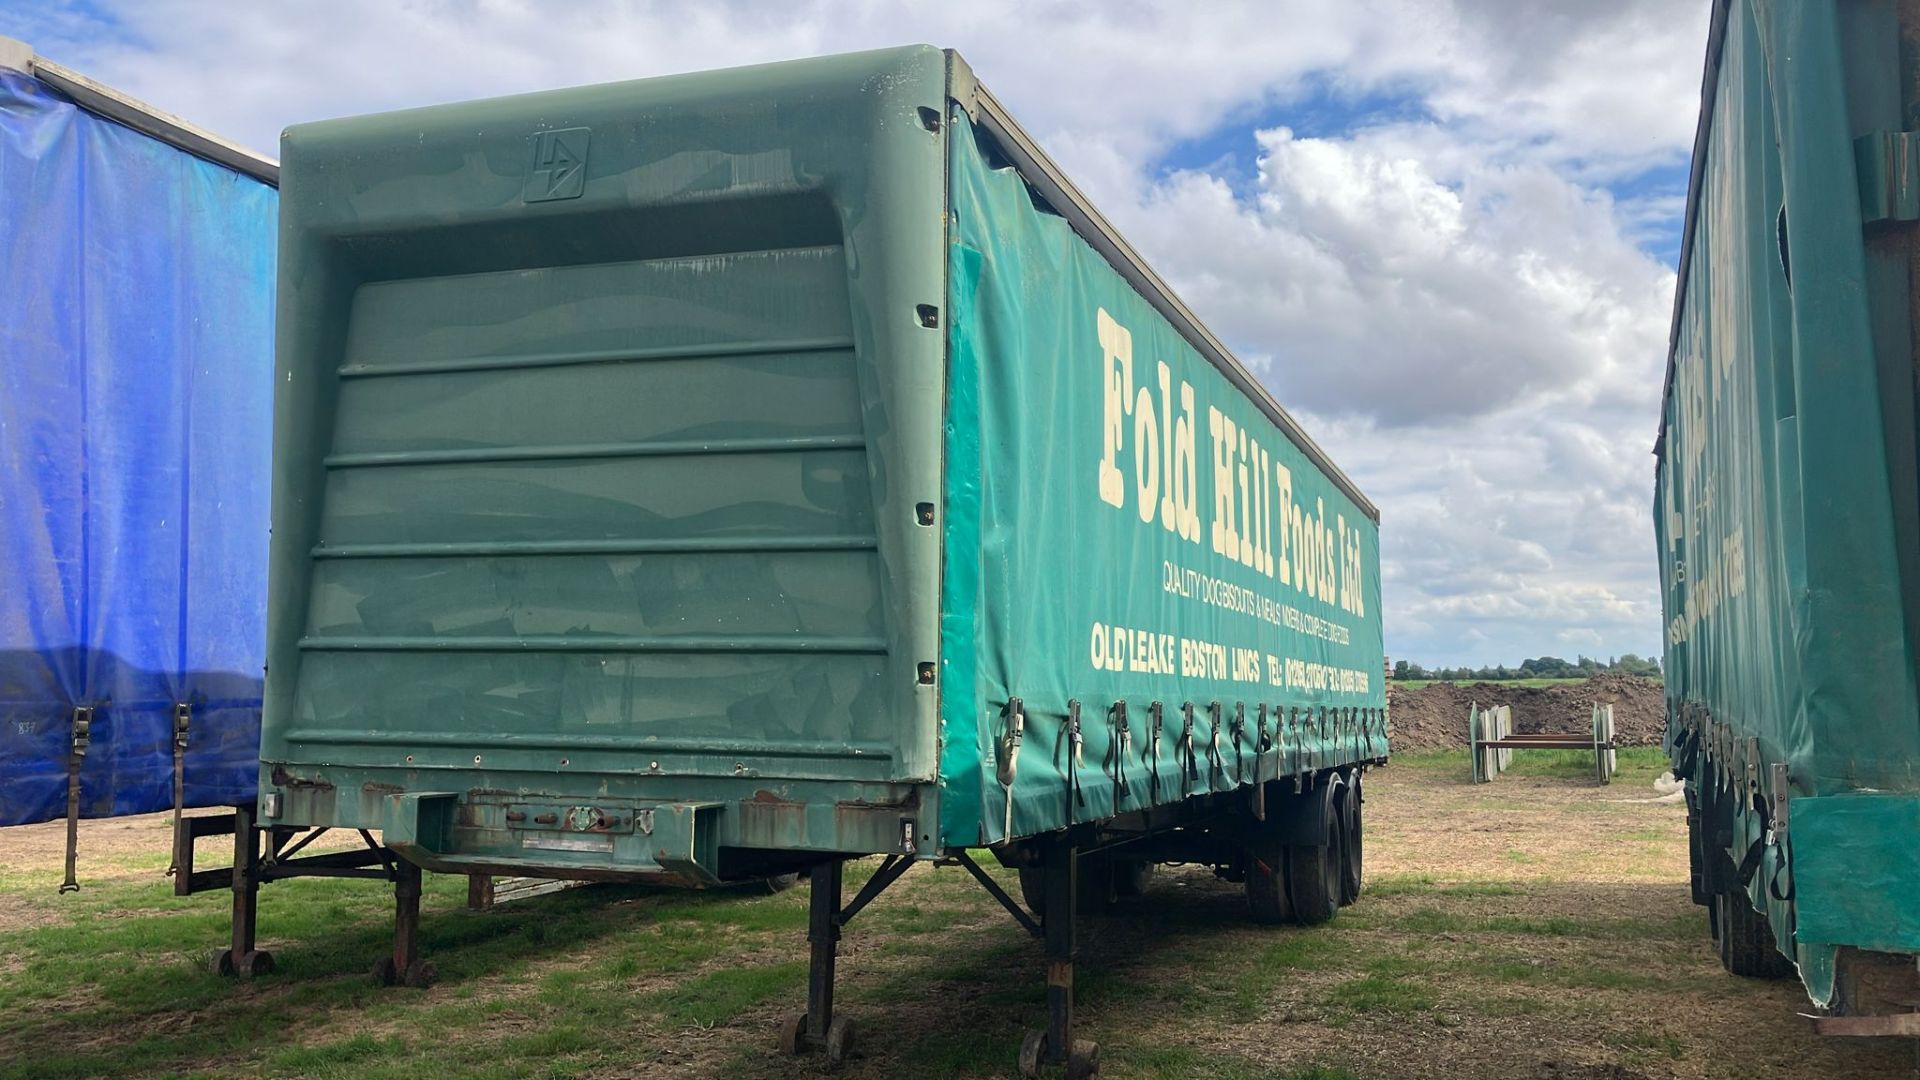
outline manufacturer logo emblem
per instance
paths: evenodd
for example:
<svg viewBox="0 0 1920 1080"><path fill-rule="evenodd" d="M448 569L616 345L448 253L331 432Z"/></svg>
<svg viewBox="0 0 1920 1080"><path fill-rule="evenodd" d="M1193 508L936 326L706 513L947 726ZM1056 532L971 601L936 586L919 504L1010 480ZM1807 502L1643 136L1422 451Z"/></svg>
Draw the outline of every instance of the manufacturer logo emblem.
<svg viewBox="0 0 1920 1080"><path fill-rule="evenodd" d="M587 127L538 131L534 138L533 164L523 192L523 202L548 201L578 197L583 191L590 132Z"/></svg>

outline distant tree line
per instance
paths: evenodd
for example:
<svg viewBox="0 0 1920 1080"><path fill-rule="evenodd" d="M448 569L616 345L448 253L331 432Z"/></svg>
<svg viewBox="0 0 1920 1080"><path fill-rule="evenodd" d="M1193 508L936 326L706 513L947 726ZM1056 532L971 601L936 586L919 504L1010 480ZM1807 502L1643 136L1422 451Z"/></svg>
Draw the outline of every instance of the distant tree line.
<svg viewBox="0 0 1920 1080"><path fill-rule="evenodd" d="M1428 668L1405 660L1396 661L1392 672L1395 680L1480 681L1504 681L1543 678L1583 678L1608 672L1658 678L1663 674L1659 660L1629 653L1604 661L1583 655L1572 661L1552 656L1524 659L1519 666L1459 667Z"/></svg>

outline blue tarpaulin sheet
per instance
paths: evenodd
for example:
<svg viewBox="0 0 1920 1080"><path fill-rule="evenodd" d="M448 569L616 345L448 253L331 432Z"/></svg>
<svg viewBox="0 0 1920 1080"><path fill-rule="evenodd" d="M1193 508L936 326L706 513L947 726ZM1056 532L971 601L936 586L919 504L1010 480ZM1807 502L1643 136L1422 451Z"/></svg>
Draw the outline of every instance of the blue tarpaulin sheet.
<svg viewBox="0 0 1920 1080"><path fill-rule="evenodd" d="M92 744L81 771L82 814L97 818L171 808L173 709L192 707L184 772L186 806L212 806L250 800L255 790L263 660L271 421L273 301L277 190L266 184L84 111L29 75L0 70L0 826L64 817L72 713L93 707Z"/></svg>

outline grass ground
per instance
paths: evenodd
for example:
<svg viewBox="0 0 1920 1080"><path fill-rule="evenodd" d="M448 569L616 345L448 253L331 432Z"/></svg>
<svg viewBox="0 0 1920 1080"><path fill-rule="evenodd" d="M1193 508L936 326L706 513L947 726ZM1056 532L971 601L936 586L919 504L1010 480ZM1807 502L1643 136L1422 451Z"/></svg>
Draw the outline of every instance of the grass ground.
<svg viewBox="0 0 1920 1080"><path fill-rule="evenodd" d="M1368 895L1322 929L1256 928L1245 919L1242 893L1198 870L1162 870L1146 897L1084 933L1079 981L1082 1033L1102 1041L1107 1077L1201 1078L1714 1077L1915 1076L1911 1044L1817 1040L1794 1015L1806 1005L1796 983L1739 981L1721 973L1707 943L1704 917L1687 901L1683 809L1651 800L1658 752L1626 750L1613 786L1593 785L1583 755L1515 754L1514 771L1476 788L1460 753L1402 755L1367 781ZM0 1077L135 1075L421 1077L810 1076L820 1067L778 1058L772 1051L779 1020L804 1006L805 887L773 897L592 886L468 914L461 880L429 878L424 940L443 977L431 990L374 989L361 974L386 943L389 895L368 883L309 880L270 884L262 898L262 944L277 953L279 972L249 984L208 975L200 962L226 930L221 896L172 899L163 878L164 819L94 825L124 830L113 845L83 848L83 892L58 897L58 843L0 844ZM960 870L917 868L849 927L841 968L841 1005L859 1024L863 1054L843 1076L1008 1075L1023 1028L1039 1019L1043 997L1039 952Z"/></svg>

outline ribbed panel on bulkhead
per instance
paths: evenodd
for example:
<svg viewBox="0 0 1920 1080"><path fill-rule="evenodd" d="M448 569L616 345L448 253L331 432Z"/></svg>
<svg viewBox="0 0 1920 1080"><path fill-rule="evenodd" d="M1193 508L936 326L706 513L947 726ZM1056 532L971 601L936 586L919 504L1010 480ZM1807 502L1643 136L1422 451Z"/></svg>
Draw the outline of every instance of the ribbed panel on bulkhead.
<svg viewBox="0 0 1920 1080"><path fill-rule="evenodd" d="M411 279L362 285L352 304L304 639L296 739L489 745L504 738L558 748L725 745L748 740L773 752L884 744L885 622L843 250L807 247Z"/></svg>

